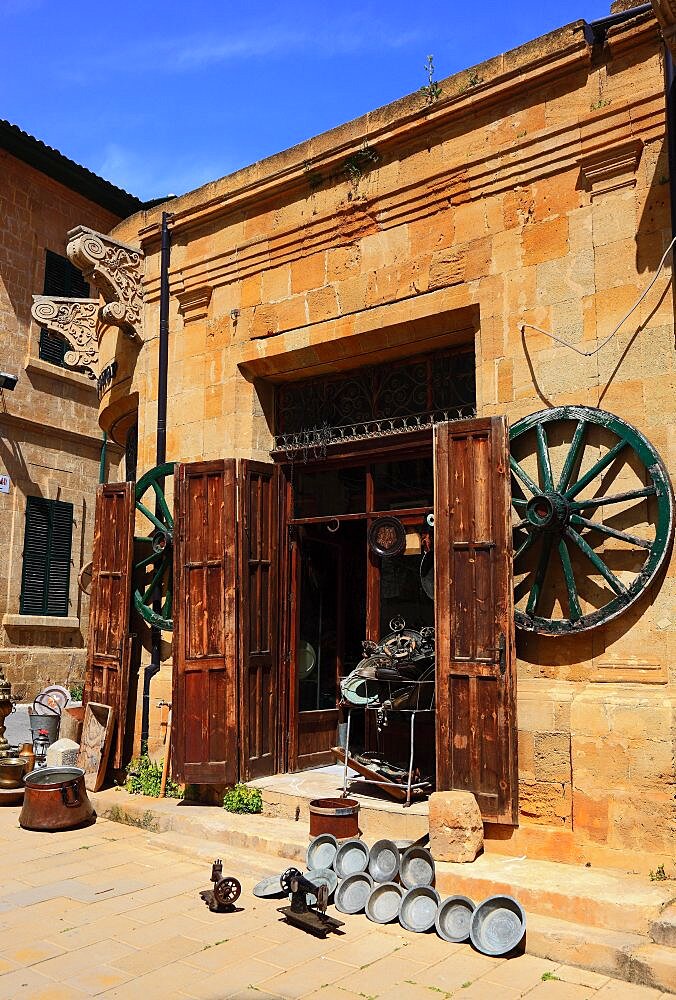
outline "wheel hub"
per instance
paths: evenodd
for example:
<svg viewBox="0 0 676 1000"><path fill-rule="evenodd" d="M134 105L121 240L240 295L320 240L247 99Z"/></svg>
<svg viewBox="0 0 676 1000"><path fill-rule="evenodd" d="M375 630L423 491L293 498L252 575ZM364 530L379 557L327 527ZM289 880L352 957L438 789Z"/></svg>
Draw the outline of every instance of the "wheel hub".
<svg viewBox="0 0 676 1000"><path fill-rule="evenodd" d="M546 492L534 496L528 503L526 507L526 518L533 527L546 530L562 530L567 523L570 513L570 508L568 503L562 495L556 492Z"/></svg>

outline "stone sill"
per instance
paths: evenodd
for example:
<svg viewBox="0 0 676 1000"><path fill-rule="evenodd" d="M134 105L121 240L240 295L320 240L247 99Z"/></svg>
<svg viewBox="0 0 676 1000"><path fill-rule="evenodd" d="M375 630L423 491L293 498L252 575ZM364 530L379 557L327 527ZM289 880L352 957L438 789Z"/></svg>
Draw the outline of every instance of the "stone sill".
<svg viewBox="0 0 676 1000"><path fill-rule="evenodd" d="M83 388L96 392L96 382L84 374L57 366L38 358L31 358L27 359L25 367L27 372L33 372L52 377L61 381L65 381Z"/></svg>
<svg viewBox="0 0 676 1000"><path fill-rule="evenodd" d="M53 616L10 614L4 614L2 621L3 627L21 627L46 628L66 631L67 630L76 630L80 628L80 621L78 617L63 616Z"/></svg>

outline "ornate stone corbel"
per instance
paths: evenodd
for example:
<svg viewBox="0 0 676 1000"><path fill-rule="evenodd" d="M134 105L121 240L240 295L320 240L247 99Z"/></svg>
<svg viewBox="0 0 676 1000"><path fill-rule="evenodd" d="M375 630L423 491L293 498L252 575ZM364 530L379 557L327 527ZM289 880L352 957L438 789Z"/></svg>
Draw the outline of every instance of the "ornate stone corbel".
<svg viewBox="0 0 676 1000"><path fill-rule="evenodd" d="M141 251L80 225L68 233L67 254L72 263L82 271L86 278L96 286L106 303L101 310L101 317L104 322L118 326L133 340L142 341L142 310L143 300L142 279L143 255Z"/></svg>
<svg viewBox="0 0 676 1000"><path fill-rule="evenodd" d="M92 379L98 378L99 355L96 326L100 302L96 299L77 299L34 295L31 315L37 323L65 339L72 349L65 354L64 360L69 366L83 368L88 376Z"/></svg>

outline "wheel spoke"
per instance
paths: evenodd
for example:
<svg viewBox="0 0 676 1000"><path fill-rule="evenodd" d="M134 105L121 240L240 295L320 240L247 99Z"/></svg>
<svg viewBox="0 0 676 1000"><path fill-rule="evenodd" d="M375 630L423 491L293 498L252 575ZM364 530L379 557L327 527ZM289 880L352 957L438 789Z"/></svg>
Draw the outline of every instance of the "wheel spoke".
<svg viewBox="0 0 676 1000"><path fill-rule="evenodd" d="M543 424L536 424L536 441L539 465L544 491L552 491L554 487L552 471L547 439L545 430Z"/></svg>
<svg viewBox="0 0 676 1000"><path fill-rule="evenodd" d="M152 480L152 485L156 495L157 502L165 519L165 523L169 528L173 528L174 524L172 516L169 509L162 489L159 483L155 480Z"/></svg>
<svg viewBox="0 0 676 1000"><path fill-rule="evenodd" d="M134 569L139 570L147 566L152 562L156 562L159 557L158 553L153 551L150 555L146 556L134 565Z"/></svg>
<svg viewBox="0 0 676 1000"><path fill-rule="evenodd" d="M597 553L592 549L581 535L569 526L565 530L566 536L575 543L593 564L616 594L621 595L626 593L626 588L619 579L606 565Z"/></svg>
<svg viewBox="0 0 676 1000"><path fill-rule="evenodd" d="M605 524L589 520L574 513L570 519L571 523L589 528L600 532L609 536L638 546L645 549L650 549L652 545L650 541L641 538L635 535L615 529Z"/></svg>
<svg viewBox="0 0 676 1000"><path fill-rule="evenodd" d="M135 536L134 541L140 543L153 543L153 538L149 536Z"/></svg>
<svg viewBox="0 0 676 1000"><path fill-rule="evenodd" d="M136 507L164 534L166 534L166 525L161 522L141 501L136 501Z"/></svg>
<svg viewBox="0 0 676 1000"><path fill-rule="evenodd" d="M557 488L557 492L564 492L567 488L573 471L584 443L586 434L586 421L580 420L577 425L568 453L565 460Z"/></svg>
<svg viewBox="0 0 676 1000"><path fill-rule="evenodd" d="M535 483L522 468L516 460L510 455L510 466L514 474L528 489L534 496L541 492L539 487Z"/></svg>
<svg viewBox="0 0 676 1000"><path fill-rule="evenodd" d="M516 551L514 555L514 562L528 549L530 548L534 541L536 537L534 533L528 535L526 539L519 547Z"/></svg>
<svg viewBox="0 0 676 1000"><path fill-rule="evenodd" d="M585 501L575 501L570 504L570 508L572 511L588 509L592 507L597 508L597 507L650 496L656 494L657 491L654 485L643 488L629 491L624 493L611 495L606 497L598 497Z"/></svg>
<svg viewBox="0 0 676 1000"><path fill-rule="evenodd" d="M527 506L528 501L524 498L524 499L512 497L512 504L517 507L523 507Z"/></svg>
<svg viewBox="0 0 676 1000"><path fill-rule="evenodd" d="M569 607L569 617L571 621L578 621L582 616L582 611L580 605L573 571L569 553L564 539L560 538L558 546L558 550L563 570L564 577L568 593Z"/></svg>
<svg viewBox="0 0 676 1000"><path fill-rule="evenodd" d="M542 589L550 557L553 539L551 534L543 534L542 539L542 546L540 556L533 583L527 604L526 613L531 617L535 614Z"/></svg>
<svg viewBox="0 0 676 1000"><path fill-rule="evenodd" d="M143 603L148 604L153 598L153 593L156 587L159 583L166 569L166 561L163 557L160 564L143 596Z"/></svg>
<svg viewBox="0 0 676 1000"><path fill-rule="evenodd" d="M627 444L626 440L622 439L608 452L591 467L588 472L571 487L564 492L564 496L569 500L578 494L595 478L610 465L625 447Z"/></svg>

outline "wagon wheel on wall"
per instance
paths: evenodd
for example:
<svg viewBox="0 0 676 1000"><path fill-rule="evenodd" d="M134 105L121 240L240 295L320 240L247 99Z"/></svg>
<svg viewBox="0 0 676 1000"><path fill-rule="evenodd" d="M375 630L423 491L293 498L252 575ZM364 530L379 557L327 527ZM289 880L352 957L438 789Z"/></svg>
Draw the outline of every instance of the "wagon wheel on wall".
<svg viewBox="0 0 676 1000"><path fill-rule="evenodd" d="M655 449L636 428L612 414L596 408L570 406L541 411L518 421L510 430L512 484L515 598L515 622L520 628L541 634L560 635L588 630L610 621L634 603L652 582L668 554L673 528L673 495L666 469Z"/></svg>
<svg viewBox="0 0 676 1000"><path fill-rule="evenodd" d="M167 501L164 488L166 478L174 474L175 463L165 463L150 470L139 479L135 488L135 508L149 523L149 534L135 537L134 589L133 598L136 609L148 624L169 631L173 629L172 609L173 597L173 542L174 520ZM154 606L157 598L161 603L159 613Z"/></svg>

